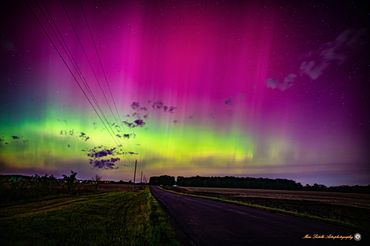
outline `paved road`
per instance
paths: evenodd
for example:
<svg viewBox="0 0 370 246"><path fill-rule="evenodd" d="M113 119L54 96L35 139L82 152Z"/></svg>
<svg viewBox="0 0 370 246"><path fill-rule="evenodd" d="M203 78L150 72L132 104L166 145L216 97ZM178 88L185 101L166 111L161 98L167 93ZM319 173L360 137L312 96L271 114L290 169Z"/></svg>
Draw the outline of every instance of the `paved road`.
<svg viewBox="0 0 370 246"><path fill-rule="evenodd" d="M151 191L155 198L160 201L168 213L175 228L181 242L185 245L266 245L280 245L284 243L288 245L305 244L315 245L319 244L328 245L336 244L341 245L359 245L365 242L348 241L346 242L337 240L319 239L314 240L310 239L302 239L303 235L312 234L354 235L356 231L326 224L321 222L299 217L277 214L262 210L249 207L225 203L201 198L197 198L165 191L157 187L151 187Z"/></svg>

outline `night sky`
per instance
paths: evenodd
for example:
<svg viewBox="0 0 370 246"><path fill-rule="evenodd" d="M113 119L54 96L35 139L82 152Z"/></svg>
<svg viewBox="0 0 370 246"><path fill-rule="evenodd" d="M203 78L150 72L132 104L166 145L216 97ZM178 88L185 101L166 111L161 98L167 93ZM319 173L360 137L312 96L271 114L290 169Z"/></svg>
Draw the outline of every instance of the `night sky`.
<svg viewBox="0 0 370 246"><path fill-rule="evenodd" d="M138 159L138 170L147 176L163 174L187 176L194 175L228 175L295 179L303 183L319 183L329 185L370 183L369 151L370 147L369 86L370 53L369 38L369 6L365 1L128 1L6 1L1 3L0 42L0 173L5 174L53 174L58 176L72 170L77 171L80 178L90 178L98 173L105 179L132 179L134 161Z"/></svg>

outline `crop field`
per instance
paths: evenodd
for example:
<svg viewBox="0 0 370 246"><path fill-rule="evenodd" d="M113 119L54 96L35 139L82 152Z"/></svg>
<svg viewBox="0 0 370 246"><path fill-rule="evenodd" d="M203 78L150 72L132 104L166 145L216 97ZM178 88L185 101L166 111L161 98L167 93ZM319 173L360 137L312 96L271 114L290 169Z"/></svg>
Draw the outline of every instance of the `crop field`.
<svg viewBox="0 0 370 246"><path fill-rule="evenodd" d="M82 245L177 245L174 233L168 221L167 216L145 186L132 192L132 186L116 186L102 185L103 190L79 195L47 196L36 201L32 201L10 205L3 205L0 209L0 226L1 232L0 245ZM110 187L114 191L107 191Z"/></svg>
<svg viewBox="0 0 370 246"><path fill-rule="evenodd" d="M248 205L284 213L324 220L331 222L361 229L370 228L370 194L364 194L347 193L333 192L305 191L270 190L262 189L223 188L193 187L176 187L175 191L196 195L215 197L222 200L233 201L241 204Z"/></svg>
<svg viewBox="0 0 370 246"><path fill-rule="evenodd" d="M98 188L99 190L112 191L132 191L144 188L145 186L146 185L134 184L136 185L130 184L99 184ZM94 187L94 185L90 185L91 186L90 188ZM88 186L89 185L84 185L84 186Z"/></svg>
<svg viewBox="0 0 370 246"><path fill-rule="evenodd" d="M261 198L280 199L295 200L314 201L336 205L340 205L347 206L370 209L370 194L343 193L339 192L304 191L278 190L256 189L228 188L219 188L197 187L181 187L191 192L202 193L202 192L220 194L234 197L247 198Z"/></svg>

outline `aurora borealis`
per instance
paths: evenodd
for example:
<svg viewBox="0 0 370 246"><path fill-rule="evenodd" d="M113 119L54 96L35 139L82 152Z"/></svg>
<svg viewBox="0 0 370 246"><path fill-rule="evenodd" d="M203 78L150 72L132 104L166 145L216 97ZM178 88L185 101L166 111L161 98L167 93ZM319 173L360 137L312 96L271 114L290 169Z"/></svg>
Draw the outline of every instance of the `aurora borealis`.
<svg viewBox="0 0 370 246"><path fill-rule="evenodd" d="M368 148L369 131L368 102L369 82L369 9L366 3L346 1L181 1L42 1L2 2L1 40L0 143L0 173L45 174L60 175L75 169L83 179L99 173L105 179L131 179L133 162L137 158L140 169L147 177L160 174L181 175L225 175L290 178L301 182L330 184L366 184L370 182ZM97 168L90 164L87 152L97 146L117 151L113 168ZM136 120L143 120L143 125L129 127Z"/></svg>

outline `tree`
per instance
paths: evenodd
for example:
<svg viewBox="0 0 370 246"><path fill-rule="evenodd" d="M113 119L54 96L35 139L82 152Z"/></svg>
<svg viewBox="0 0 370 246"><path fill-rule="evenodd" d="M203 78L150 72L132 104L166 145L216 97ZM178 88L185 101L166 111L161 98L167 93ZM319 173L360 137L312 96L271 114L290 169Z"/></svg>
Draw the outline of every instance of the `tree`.
<svg viewBox="0 0 370 246"><path fill-rule="evenodd" d="M68 177L68 175L63 175L63 179L64 183L67 185L68 192L71 193L75 192L75 191L77 184L77 177L76 179L77 172L71 171L71 173Z"/></svg>
<svg viewBox="0 0 370 246"><path fill-rule="evenodd" d="M154 176L150 178L149 183L151 185L160 185L171 186L175 184L175 177L166 175L161 175L163 176Z"/></svg>
<svg viewBox="0 0 370 246"><path fill-rule="evenodd" d="M102 177L97 174L93 177L93 182L94 180L96 191L98 189L98 185L102 178Z"/></svg>

